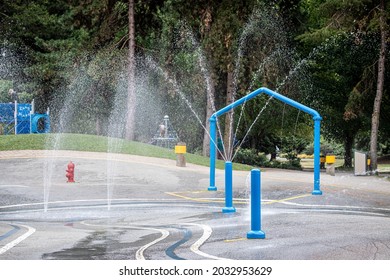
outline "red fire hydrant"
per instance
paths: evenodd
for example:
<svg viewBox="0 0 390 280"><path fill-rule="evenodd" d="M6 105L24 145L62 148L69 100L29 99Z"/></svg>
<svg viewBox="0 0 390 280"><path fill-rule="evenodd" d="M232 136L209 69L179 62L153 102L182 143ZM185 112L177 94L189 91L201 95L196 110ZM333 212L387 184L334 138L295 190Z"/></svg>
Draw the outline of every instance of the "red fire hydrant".
<svg viewBox="0 0 390 280"><path fill-rule="evenodd" d="M68 178L67 182L73 183L75 182L74 179L74 170L75 166L73 162L71 160L67 166L68 169L66 171L66 177Z"/></svg>

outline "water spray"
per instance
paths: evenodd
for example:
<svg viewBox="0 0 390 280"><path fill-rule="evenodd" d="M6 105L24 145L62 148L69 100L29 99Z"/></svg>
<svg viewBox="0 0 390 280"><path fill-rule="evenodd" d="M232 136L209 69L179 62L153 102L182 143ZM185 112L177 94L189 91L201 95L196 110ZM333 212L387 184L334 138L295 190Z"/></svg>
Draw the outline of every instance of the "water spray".
<svg viewBox="0 0 390 280"><path fill-rule="evenodd" d="M320 195L323 193L320 189L320 123L322 118L318 112L311 108L310 108L291 99L267 88L262 87L254 91L214 113L209 120L210 122L210 184L208 190L216 191L217 189L215 185L215 172L216 150L216 138L216 126L217 118L222 115L245 103L247 101L263 93L271 97L279 100L289 105L305 112L309 114L313 117L314 123L314 185L312 193L314 195Z"/></svg>

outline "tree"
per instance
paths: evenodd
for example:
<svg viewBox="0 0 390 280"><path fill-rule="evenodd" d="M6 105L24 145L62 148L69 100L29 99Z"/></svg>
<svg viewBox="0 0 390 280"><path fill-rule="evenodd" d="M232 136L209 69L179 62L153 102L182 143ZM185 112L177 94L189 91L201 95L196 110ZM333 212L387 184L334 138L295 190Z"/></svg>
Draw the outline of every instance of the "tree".
<svg viewBox="0 0 390 280"><path fill-rule="evenodd" d="M125 138L129 140L134 140L135 126L135 113L136 103L135 80L135 38L134 15L134 0L129 0L129 9L128 16L129 22L128 20L129 26L128 24L129 30L129 39L128 62L128 87L127 110L127 116L126 127Z"/></svg>
<svg viewBox="0 0 390 280"><path fill-rule="evenodd" d="M378 142L377 144L380 113L380 109L381 105L384 88L385 68L385 63L387 43L388 33L388 26L386 21L387 17L386 18L385 1L381 0L379 11L379 19L381 38L380 50L379 54L378 67L378 71L377 86L376 95L373 108L370 146L371 167L374 172L377 172L377 150Z"/></svg>
<svg viewBox="0 0 390 280"><path fill-rule="evenodd" d="M335 100L339 101L344 100L344 108L339 107L339 110L343 110L343 114L334 113L340 117L332 121L329 126L325 121L324 126L328 132L333 131L332 137L345 134L344 141L346 152L346 166L351 165L351 150L354 146L354 142L358 130L368 130L366 118L372 114L372 127L373 131L371 145L377 145L376 138L378 126L381 98L373 99L374 91L373 84L369 82L377 78L377 98L381 95L380 85L383 85L378 70L378 76L371 69L377 59L372 55L377 52L375 44L379 33L382 37L386 37L381 26L378 30L378 9L377 4L372 1L361 0L353 1L335 1L331 0L323 1L303 1L304 8L308 12L307 31L298 37L308 49L315 47L317 51L311 54L311 58L326 61L333 52L342 62L348 57L352 59L347 67L333 63L332 67L328 69L331 77L336 74L347 82L344 88L343 98L337 97L325 99L323 95L318 98L330 103L321 103L328 108L333 108ZM345 53L345 46L337 42L339 37L348 38L352 47L346 57L340 57L338 53ZM343 123L341 117L345 121L359 124L354 131L350 130L356 126L346 125L334 130L334 125ZM366 104L370 102L376 104L373 114L368 111ZM377 65L384 75L384 54ZM320 77L319 82L326 81L326 77ZM376 147L375 151L370 154L376 159ZM332 92L324 92L323 94L332 96ZM377 44L383 46L384 38ZM385 23L384 16L379 22ZM330 44L334 44L330 48L326 49ZM329 49L340 50L335 52ZM349 77L345 73L351 73Z"/></svg>

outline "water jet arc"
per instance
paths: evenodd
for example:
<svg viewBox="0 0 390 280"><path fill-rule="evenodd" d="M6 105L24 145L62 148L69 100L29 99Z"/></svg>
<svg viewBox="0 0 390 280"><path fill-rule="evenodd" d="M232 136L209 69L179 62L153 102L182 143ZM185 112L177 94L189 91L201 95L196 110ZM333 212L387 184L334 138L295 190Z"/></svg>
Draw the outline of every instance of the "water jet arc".
<svg viewBox="0 0 390 280"><path fill-rule="evenodd" d="M221 109L213 114L209 119L210 125L210 139L211 137L210 146L210 183L208 190L215 191L218 189L215 185L215 173L216 151L216 126L217 118L259 95L263 93L279 100L312 116L314 121L314 185L312 193L314 195L320 195L323 193L320 189L320 123L322 118L317 111L291 99L267 88L262 87L254 91Z"/></svg>

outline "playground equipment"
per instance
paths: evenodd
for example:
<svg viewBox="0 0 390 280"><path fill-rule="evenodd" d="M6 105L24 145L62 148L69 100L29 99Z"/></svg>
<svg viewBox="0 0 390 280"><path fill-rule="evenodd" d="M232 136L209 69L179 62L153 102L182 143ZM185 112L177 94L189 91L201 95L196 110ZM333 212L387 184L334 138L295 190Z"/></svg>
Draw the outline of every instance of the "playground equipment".
<svg viewBox="0 0 390 280"><path fill-rule="evenodd" d="M49 108L45 114L36 114L35 111L34 99L31 104L21 103L17 103L17 100L13 103L0 103L0 123L2 134L8 135L9 134L18 134L41 133L46 133L50 132L50 125Z"/></svg>
<svg viewBox="0 0 390 280"><path fill-rule="evenodd" d="M151 144L162 147L166 148L170 148L170 149L174 147L178 140L178 136L176 132L170 122L169 119L168 115L165 115L163 120L160 124L156 133L152 139Z"/></svg>
<svg viewBox="0 0 390 280"><path fill-rule="evenodd" d="M250 100L258 95L263 93L273 97L291 106L310 114L313 118L314 122L314 187L312 193L314 195L320 195L323 193L320 189L320 123L322 119L318 112L289 98L286 97L267 88L262 87L258 89L238 100L223 108L212 115L209 120L210 124L210 184L208 188L209 191L215 191L218 189L215 185L215 172L216 150L217 143L216 136L216 126L217 118L249 100ZM229 175L227 180L225 180L225 196L232 195L231 186L226 184L231 184L232 180ZM230 197L225 199L228 204L226 208L234 209L230 202L233 199ZM225 167L225 174L230 173L231 166L228 163Z"/></svg>

